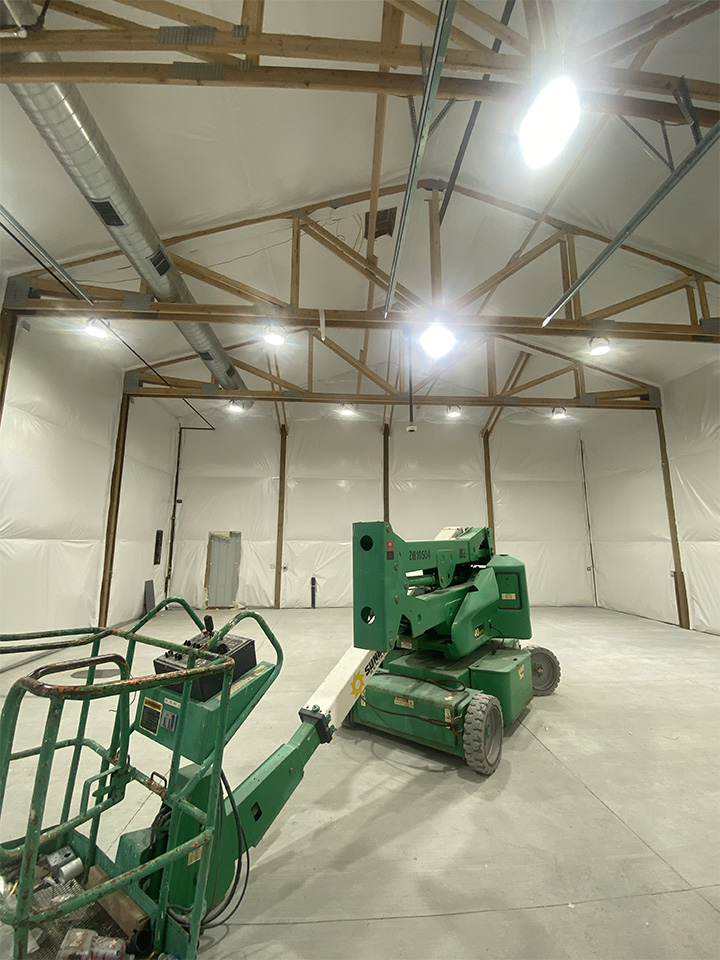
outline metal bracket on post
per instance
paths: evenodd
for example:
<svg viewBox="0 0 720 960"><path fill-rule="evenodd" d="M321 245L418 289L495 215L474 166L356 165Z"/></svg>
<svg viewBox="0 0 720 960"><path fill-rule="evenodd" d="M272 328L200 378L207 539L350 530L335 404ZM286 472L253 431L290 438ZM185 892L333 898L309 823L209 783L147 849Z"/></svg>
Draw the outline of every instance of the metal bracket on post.
<svg viewBox="0 0 720 960"><path fill-rule="evenodd" d="M596 405L596 397L594 393L581 393L578 398L578 402L579 406L586 407L592 407Z"/></svg>
<svg viewBox="0 0 720 960"><path fill-rule="evenodd" d="M136 371L129 371L124 374L123 389L123 393L128 394L135 394L140 388L140 374Z"/></svg>
<svg viewBox="0 0 720 960"><path fill-rule="evenodd" d="M219 393L219 385L216 383L209 383L203 382L201 388L201 392L203 396L217 396Z"/></svg>
<svg viewBox="0 0 720 960"><path fill-rule="evenodd" d="M31 286L29 278L21 276L10 276L7 281L3 305L3 309L17 309L27 307L29 298Z"/></svg>

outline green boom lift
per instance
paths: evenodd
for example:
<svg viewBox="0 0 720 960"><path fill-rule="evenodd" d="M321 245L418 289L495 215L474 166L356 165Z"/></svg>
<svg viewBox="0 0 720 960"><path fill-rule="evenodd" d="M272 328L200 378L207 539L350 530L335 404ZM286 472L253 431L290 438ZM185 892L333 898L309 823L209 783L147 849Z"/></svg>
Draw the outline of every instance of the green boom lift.
<svg viewBox="0 0 720 960"><path fill-rule="evenodd" d="M519 642L531 637L525 566L520 561L495 552L491 528L445 528L434 541L406 541L397 536L388 522L355 523L353 529L353 568L354 646L387 651L381 668L366 682L349 720L460 756L477 772L488 776L496 770L502 754L503 726L515 722L534 696L552 694L560 679L560 665L554 654L542 647L521 648Z"/></svg>
<svg viewBox="0 0 720 960"><path fill-rule="evenodd" d="M354 643L299 713L301 722L295 733L234 789L222 771L223 750L275 680L282 666L283 650L262 616L243 610L216 632L209 616L204 623L183 599L165 599L128 631L94 627L0 636L0 653L74 653L87 646L89 655L44 664L11 684L0 717L0 827L8 793L28 811L26 835L14 840L0 839L0 921L13 927L13 959L28 957L30 931L67 920L71 913L112 894L128 897L146 915L145 945L187 960L195 960L200 932L225 922L237 908L247 885L250 847L256 847L302 779L306 763L349 715L362 724L462 756L478 773L492 774L500 759L503 725L517 718L534 694L551 693L559 680L559 666L550 651L521 649L517 641L531 636L524 566L509 557L494 555L490 529L452 530L440 541L403 542L386 522L354 524ZM130 784L139 784L156 796L158 807L152 825L121 835L114 861L98 845L102 817L118 818ZM194 634L181 645L149 636L140 631L170 604L180 605L192 622ZM143 772L131 762L130 744L143 736L168 750L167 773ZM33 732L23 728L19 711L27 695L47 704L37 746L20 749L14 744L20 726L26 741ZM275 663L256 661L254 641L230 633L241 621L254 621L275 650ZM30 796L18 800L17 782L8 784L13 763L31 760L36 764ZM98 700L115 708L112 729L106 744L90 718L90 705ZM79 863L79 876L59 886L49 864L64 862ZM137 652L158 652L152 674L133 675ZM71 703L77 703L75 732L60 727ZM58 683L56 675L81 672L84 683ZM88 757L96 756L99 769L81 781ZM117 672L118 678L99 682L99 668Z"/></svg>

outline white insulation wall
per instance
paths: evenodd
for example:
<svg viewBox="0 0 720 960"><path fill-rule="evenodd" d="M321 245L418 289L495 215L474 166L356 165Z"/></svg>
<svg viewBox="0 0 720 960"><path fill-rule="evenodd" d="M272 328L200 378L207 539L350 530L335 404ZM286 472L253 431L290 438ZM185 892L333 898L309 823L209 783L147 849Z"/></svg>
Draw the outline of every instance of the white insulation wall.
<svg viewBox="0 0 720 960"><path fill-rule="evenodd" d="M176 457L177 421L157 402L144 399L135 401L130 408L119 510L116 545L108 617L108 623L115 624L135 618L143 612L144 581L154 580L156 601L162 598L166 571L170 514ZM163 530L163 544L160 564L153 565L156 530Z"/></svg>
<svg viewBox="0 0 720 960"><path fill-rule="evenodd" d="M528 423L526 412L516 417L509 410L500 420L491 437L491 471L494 503L497 552L511 554L526 564L530 603L536 605L594 605L578 431L575 421L550 421L546 414L539 413Z"/></svg>
<svg viewBox="0 0 720 960"><path fill-rule="evenodd" d="M254 414L242 419L219 423L216 430L183 430L179 491L178 519L171 588L173 594L182 597L195 606L203 606L204 586L209 532L236 531L242 534L238 604L253 607L268 607L273 605L279 471L280 437L272 419Z"/></svg>
<svg viewBox="0 0 720 960"><path fill-rule="evenodd" d="M72 348L71 334L43 329L42 324L33 324L31 331L19 330L13 353L0 434L0 632L23 632L96 624L102 566L108 498L121 391L121 373L98 354Z"/></svg>
<svg viewBox="0 0 720 960"><path fill-rule="evenodd" d="M663 388L664 418L680 542L681 557L687 584L691 628L720 634L720 364L713 363L689 375L676 379Z"/></svg>
<svg viewBox="0 0 720 960"><path fill-rule="evenodd" d="M584 445L590 522L596 573L599 606L677 624L677 612L672 575L673 563L655 411L638 412L608 411L583 424L582 433Z"/></svg>

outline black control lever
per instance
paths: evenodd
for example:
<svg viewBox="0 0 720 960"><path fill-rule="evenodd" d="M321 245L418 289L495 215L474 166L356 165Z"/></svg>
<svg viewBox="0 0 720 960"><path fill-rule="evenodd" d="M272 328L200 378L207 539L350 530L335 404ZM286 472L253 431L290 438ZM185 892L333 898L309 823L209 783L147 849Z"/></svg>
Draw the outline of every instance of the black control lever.
<svg viewBox="0 0 720 960"><path fill-rule="evenodd" d="M206 615L204 618L205 630L211 638L214 633L214 623L213 619L211 615Z"/></svg>

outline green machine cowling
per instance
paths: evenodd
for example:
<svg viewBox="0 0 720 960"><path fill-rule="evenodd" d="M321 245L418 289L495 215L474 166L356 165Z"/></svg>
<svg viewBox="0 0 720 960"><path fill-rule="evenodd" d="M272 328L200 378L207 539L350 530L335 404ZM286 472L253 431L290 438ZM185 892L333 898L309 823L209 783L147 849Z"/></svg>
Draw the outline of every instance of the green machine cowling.
<svg viewBox="0 0 720 960"><path fill-rule="evenodd" d="M387 521L353 524L353 638L356 647L387 651L381 668L367 683L351 714L352 721L461 756L479 773L492 773L499 763L502 747L502 727L516 720L535 695L553 692L559 680L560 668L553 654L542 648L521 648L519 642L532 637L525 566L520 560L494 552L493 531L488 527L446 528L436 540L406 541L396 535Z"/></svg>

